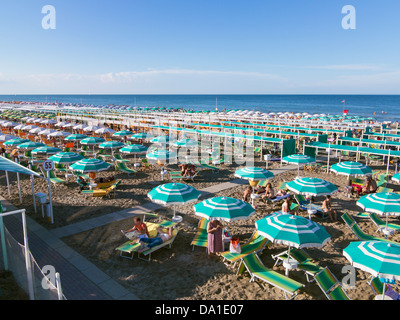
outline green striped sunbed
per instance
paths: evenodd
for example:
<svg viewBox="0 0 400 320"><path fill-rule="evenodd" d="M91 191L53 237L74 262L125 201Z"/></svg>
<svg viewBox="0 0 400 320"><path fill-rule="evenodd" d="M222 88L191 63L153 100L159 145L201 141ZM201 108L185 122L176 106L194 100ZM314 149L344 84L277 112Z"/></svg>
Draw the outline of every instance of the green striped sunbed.
<svg viewBox="0 0 400 320"><path fill-rule="evenodd" d="M246 270L248 271L251 277L250 282L252 282L256 279L259 279L273 286L278 288L283 291L286 299L287 299L288 295L293 299L298 293L298 290L305 286L304 285L286 276L266 267L261 261L257 254L251 253L241 258L241 262L237 274L241 274Z"/></svg>
<svg viewBox="0 0 400 320"><path fill-rule="evenodd" d="M375 277L371 276L369 281L368 282L368 283L375 295L381 295L383 292L383 284L380 280L379 277Z"/></svg>
<svg viewBox="0 0 400 320"><path fill-rule="evenodd" d="M347 226L351 229L357 238L361 241L383 241L396 244L400 244L399 243L382 238L377 237L369 235L363 232L362 230L356 222L348 213L343 213L342 218Z"/></svg>
<svg viewBox="0 0 400 320"><path fill-rule="evenodd" d="M126 173L129 175L133 174L134 175L136 174L136 170L131 169L126 166L126 163L118 161L115 163L118 170Z"/></svg>
<svg viewBox="0 0 400 320"><path fill-rule="evenodd" d="M65 183L66 181L66 180L59 178L56 176L53 170L50 170L49 173L50 181L53 183L57 184L61 183Z"/></svg>
<svg viewBox="0 0 400 320"><path fill-rule="evenodd" d="M326 266L322 271L318 273L315 277L316 282L325 295L329 300L351 300L341 285L331 271Z"/></svg>
<svg viewBox="0 0 400 320"><path fill-rule="evenodd" d="M257 230L253 234L249 241L245 244L241 246L241 253L231 253L230 251L226 251L220 254L222 255L220 256L224 259L224 263L227 264L229 263L233 263L233 267L235 266L236 262L237 262L242 258L249 254L261 252L267 245L271 243L268 239L258 234Z"/></svg>
<svg viewBox="0 0 400 320"><path fill-rule="evenodd" d="M194 238L191 243L192 247L192 252L196 246L199 247L203 247L207 249L208 243L208 237L207 228L208 222L211 220L204 218L202 218L199 222L197 232Z"/></svg>
<svg viewBox="0 0 400 320"><path fill-rule="evenodd" d="M314 263L313 259L303 250L297 248L293 248L290 252L290 257L298 262L297 268L305 272L307 282L313 282L316 274L317 274L324 269L320 266ZM282 253L272 256L273 259L277 259L274 266L278 265L288 258L287 250Z"/></svg>
<svg viewBox="0 0 400 320"><path fill-rule="evenodd" d="M380 229L386 228L386 222L380 219L375 213L370 213L372 214L369 214L370 219L372 220L374 224L378 227L377 231L382 230ZM388 229L394 230L395 231L399 231L400 229L400 225L389 223L387 224Z"/></svg>

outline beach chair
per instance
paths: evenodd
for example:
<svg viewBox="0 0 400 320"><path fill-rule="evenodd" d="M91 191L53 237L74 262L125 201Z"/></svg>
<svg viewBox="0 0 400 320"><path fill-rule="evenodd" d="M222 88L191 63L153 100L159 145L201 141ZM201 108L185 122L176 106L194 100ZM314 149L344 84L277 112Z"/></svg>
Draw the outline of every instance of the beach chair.
<svg viewBox="0 0 400 320"><path fill-rule="evenodd" d="M125 162L120 162L118 161L115 163L116 165L117 170L127 173L129 175L136 175L136 170L132 169L131 169L127 167Z"/></svg>
<svg viewBox="0 0 400 320"><path fill-rule="evenodd" d="M150 262L151 260L151 254L156 251L162 248L167 248L165 247L171 248L172 245L179 231L175 228L173 230L173 237L169 240L159 245L149 249L143 252L139 253L138 250L140 247L139 243L132 244L130 240L124 243L120 246L115 249L115 250L120 252L120 257L124 258L133 259L135 251L137 254L138 258ZM147 228L151 239L157 235L157 228L162 225L156 223L146 222ZM146 259L140 256L149 257Z"/></svg>
<svg viewBox="0 0 400 320"><path fill-rule="evenodd" d="M387 183L388 183L391 176L385 173L376 175L376 182L378 187L386 187Z"/></svg>
<svg viewBox="0 0 400 320"><path fill-rule="evenodd" d="M49 173L50 181L56 185L61 183L65 183L66 181L66 180L59 178L56 176L53 170L48 171ZM47 174L44 173L44 176L47 177Z"/></svg>
<svg viewBox="0 0 400 320"><path fill-rule="evenodd" d="M375 295L381 295L383 294L383 290L384 286L379 277L370 276L369 279L368 284L372 290Z"/></svg>
<svg viewBox="0 0 400 320"><path fill-rule="evenodd" d="M68 170L64 167L65 166L59 163L55 163L55 166L54 167L57 172L59 172L66 173L67 171Z"/></svg>
<svg viewBox="0 0 400 320"><path fill-rule="evenodd" d="M131 161L127 159L123 159L120 154L114 154L115 161L120 162L129 162Z"/></svg>
<svg viewBox="0 0 400 320"><path fill-rule="evenodd" d="M297 263L297 268L305 272L306 278L309 283L315 281L314 276L324 269L322 267L316 264L313 260L304 250L296 248L292 248L290 251L290 257L296 260L298 264ZM276 260L274 267L278 265L288 258L288 250L276 255L272 255L272 259Z"/></svg>
<svg viewBox="0 0 400 320"><path fill-rule="evenodd" d="M325 295L329 300L350 300L350 299L346 292L340 283L337 279L329 269L329 268L325 267L324 269L314 276L316 282Z"/></svg>
<svg viewBox="0 0 400 320"><path fill-rule="evenodd" d="M273 270L266 267L262 262L259 257L256 253L250 253L240 259L239 269L238 267L237 275L244 273L245 270L247 270L251 277L250 282L252 282L256 279L262 280L268 284L279 289L283 291L287 300L289 295L292 300L296 295L297 297L298 292L304 285L292 279Z"/></svg>
<svg viewBox="0 0 400 320"><path fill-rule="evenodd" d="M391 188L387 188L385 187L381 186L377 188L376 193L380 193L384 192L387 193L391 193L395 190Z"/></svg>
<svg viewBox="0 0 400 320"><path fill-rule="evenodd" d="M345 223L351 230L358 239L358 240L363 241L384 241L390 243L399 244L399 243L382 238L377 237L369 235L363 232L362 230L357 223L348 213L344 213L343 215L342 213L342 218Z"/></svg>
<svg viewBox="0 0 400 320"><path fill-rule="evenodd" d="M325 219L328 217L326 213L322 210L322 206L320 205L313 204L311 203L310 205L310 200L307 200L304 196L299 194L295 194L294 197L298 205L300 210L304 211L308 211L310 221L311 219L311 214L308 210L310 209L316 213L314 214L320 215Z"/></svg>
<svg viewBox="0 0 400 320"><path fill-rule="evenodd" d="M207 227L208 223L210 220L205 218L201 218L199 222L196 234L191 243L192 249L193 252L195 248L196 247L201 247L206 248L206 252L207 251L208 243L208 238Z"/></svg>
<svg viewBox="0 0 400 320"><path fill-rule="evenodd" d="M115 190L117 187L121 182L121 180L119 180L107 188L105 189L101 189L99 188L91 190L82 190L82 192L81 193L86 196L101 197L110 197L112 193L115 198Z"/></svg>
<svg viewBox="0 0 400 320"><path fill-rule="evenodd" d="M205 170L210 170L214 173L219 173L219 168L215 166L204 163L201 162L201 163L195 165L200 169Z"/></svg>
<svg viewBox="0 0 400 320"><path fill-rule="evenodd" d="M146 158L143 158L141 161L141 169L142 167L144 171L148 171L152 169L152 164L150 164Z"/></svg>
<svg viewBox="0 0 400 320"><path fill-rule="evenodd" d="M242 258L247 255L253 253L258 253L263 251L265 247L271 244L271 241L264 237L260 235L255 231L247 243L241 246L241 253L232 253L228 251L221 253L221 256L225 265L235 267L236 263Z"/></svg>
<svg viewBox="0 0 400 320"><path fill-rule="evenodd" d="M386 228L386 222L380 219L376 213L373 213L369 214L369 216L372 221L377 227L377 232L382 230L382 229ZM400 230L400 225L395 224L391 223L388 223L387 228L396 232Z"/></svg>

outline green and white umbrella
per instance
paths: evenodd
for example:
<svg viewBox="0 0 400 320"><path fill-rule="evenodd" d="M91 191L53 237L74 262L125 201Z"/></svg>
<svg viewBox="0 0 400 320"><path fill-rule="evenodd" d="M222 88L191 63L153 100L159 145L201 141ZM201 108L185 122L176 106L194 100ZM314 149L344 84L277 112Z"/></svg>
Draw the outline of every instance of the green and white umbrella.
<svg viewBox="0 0 400 320"><path fill-rule="evenodd" d="M256 221L256 227L259 234L267 238L273 242L280 244L288 245L288 263L290 260L290 248L293 247L297 248L314 247L322 247L331 239L330 234L326 231L324 227L317 223L303 217L290 214L278 214L274 215L268 216L260 220ZM286 268L286 276L289 272L289 268Z"/></svg>
<svg viewBox="0 0 400 320"><path fill-rule="evenodd" d="M112 149L116 149L121 148L125 146L125 144L119 141L114 141L110 140L112 141L107 141L100 144L99 147L99 148L103 148L105 149L107 148Z"/></svg>
<svg viewBox="0 0 400 320"><path fill-rule="evenodd" d="M383 192L378 193L374 193L363 196L355 203L359 206L364 210L368 212L375 213L381 215L386 215L386 228L382 230L386 237L389 232L387 225L388 225L388 215L396 216L400 216L400 194L388 192L389 193Z"/></svg>
<svg viewBox="0 0 400 320"><path fill-rule="evenodd" d="M11 139L6 141L6 142L3 143L4 146L13 147L30 141L29 139L15 138L16 139Z"/></svg>
<svg viewBox="0 0 400 320"><path fill-rule="evenodd" d="M96 145L102 143L106 141L104 138L98 137L88 137L81 140L80 141L81 144L84 145Z"/></svg>
<svg viewBox="0 0 400 320"><path fill-rule="evenodd" d="M353 266L371 274L375 277L379 277L382 282L391 282L395 280L400 281L400 245L395 244L382 241L355 241L357 242L352 242L343 250L343 254L350 262ZM384 296L386 286L384 286L384 290L382 296Z"/></svg>
<svg viewBox="0 0 400 320"><path fill-rule="evenodd" d="M299 178L289 182L286 185L287 188L297 194L301 194L311 196L330 195L338 191L338 188L333 184L325 180L317 178L306 177L304 178Z"/></svg>
<svg viewBox="0 0 400 320"><path fill-rule="evenodd" d="M153 151L146 154L146 158L150 160L157 161L162 161L160 162L172 160L177 158L177 154L175 152L163 149L160 149Z"/></svg>
<svg viewBox="0 0 400 320"><path fill-rule="evenodd" d="M122 148L120 150L121 153L132 154L137 154L146 153L148 149L147 147L139 144L134 144L125 146Z"/></svg>
<svg viewBox="0 0 400 320"><path fill-rule="evenodd" d="M165 135L161 136L158 136L154 138L153 138L149 141L153 143L166 144L170 142L170 137Z"/></svg>
<svg viewBox="0 0 400 320"><path fill-rule="evenodd" d="M353 161L343 161L345 162L340 162L335 164L331 166L330 170L335 173L341 175L353 176L354 177L359 176L363 176L372 175L372 169L369 167L361 163Z"/></svg>
<svg viewBox="0 0 400 320"><path fill-rule="evenodd" d="M71 169L78 172L85 173L94 172L98 172L106 170L108 170L110 166L111 165L99 159L91 158L89 159L83 159L70 165L70 169Z"/></svg>
<svg viewBox="0 0 400 320"><path fill-rule="evenodd" d="M195 215L208 219L217 220L221 220L229 222L248 218L254 214L255 212L254 208L248 203L244 201L237 199L229 197L212 197L214 198L207 199L195 205L194 204Z"/></svg>
<svg viewBox="0 0 400 320"><path fill-rule="evenodd" d="M400 173L397 173L393 175L391 179L392 180L395 182L400 183Z"/></svg>
<svg viewBox="0 0 400 320"><path fill-rule="evenodd" d="M61 164L69 164L74 163L80 160L84 159L85 158L81 155L77 153L71 152L60 152L56 154L49 157L49 159L56 163Z"/></svg>
<svg viewBox="0 0 400 320"><path fill-rule="evenodd" d="M44 143L29 141L30 142L25 142L21 144L17 145L18 150L19 149L28 150L32 150L46 145Z"/></svg>
<svg viewBox="0 0 400 320"><path fill-rule="evenodd" d="M135 133L128 130L122 130L117 132L116 132L112 135L118 137L125 137L130 136L134 134Z"/></svg>
<svg viewBox="0 0 400 320"><path fill-rule="evenodd" d="M0 142L3 142L15 139L19 138L15 136L14 135L6 134L1 134L0 137Z"/></svg>
<svg viewBox="0 0 400 320"><path fill-rule="evenodd" d="M174 182L160 185L152 189L148 194L148 196L153 202L164 205L181 205L192 202L197 201L201 194L202 193L191 186L185 184L179 183ZM174 206L174 218L176 211Z"/></svg>
<svg viewBox="0 0 400 320"><path fill-rule="evenodd" d="M316 162L315 158L306 155L300 154L291 154L293 155L286 156L282 158L282 162L290 164L297 164L298 166L298 177L299 175L299 171L301 163L302 164L307 164L314 163Z"/></svg>
<svg viewBox="0 0 400 320"><path fill-rule="evenodd" d="M53 155L58 153L62 151L61 149L55 147L47 146L43 146L32 150L31 153L34 154L49 155Z"/></svg>
<svg viewBox="0 0 400 320"><path fill-rule="evenodd" d="M184 147L188 148L193 147L197 147L198 145L198 141L191 139L181 139L174 142L174 146L179 147Z"/></svg>
<svg viewBox="0 0 400 320"><path fill-rule="evenodd" d="M88 136L81 134L72 134L64 138L64 140L69 141L78 141L82 140L86 138L88 138Z"/></svg>
<svg viewBox="0 0 400 320"><path fill-rule="evenodd" d="M153 137L153 135L148 133L136 133L129 137L132 139L149 139Z"/></svg>

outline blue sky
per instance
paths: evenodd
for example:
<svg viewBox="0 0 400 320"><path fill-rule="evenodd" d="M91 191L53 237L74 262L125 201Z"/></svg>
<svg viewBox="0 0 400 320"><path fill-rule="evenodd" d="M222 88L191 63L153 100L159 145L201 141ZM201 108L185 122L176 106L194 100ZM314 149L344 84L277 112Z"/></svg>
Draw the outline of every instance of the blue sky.
<svg viewBox="0 0 400 320"><path fill-rule="evenodd" d="M400 82L399 36L400 26L400 2L396 0L350 0L346 1L296 0L271 1L267 0L201 0L142 0L86 1L68 0L5 0L0 3L0 94L169 94L236 94L365 94L399 94ZM356 30L342 29L342 8L346 5L353 5L356 10ZM53 5L56 11L56 30L42 29L42 8L46 5Z"/></svg>

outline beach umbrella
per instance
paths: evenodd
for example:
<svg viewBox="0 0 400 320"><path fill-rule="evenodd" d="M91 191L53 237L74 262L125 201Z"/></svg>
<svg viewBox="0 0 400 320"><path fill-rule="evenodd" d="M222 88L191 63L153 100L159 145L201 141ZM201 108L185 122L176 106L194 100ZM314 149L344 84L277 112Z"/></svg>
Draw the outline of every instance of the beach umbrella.
<svg viewBox="0 0 400 320"><path fill-rule="evenodd" d="M202 193L191 186L185 184L173 182L161 185L154 188L148 193L148 196L153 202L164 205L182 205L192 202L197 201L201 194ZM174 219L176 213L175 206L174 207Z"/></svg>
<svg viewBox="0 0 400 320"><path fill-rule="evenodd" d="M82 130L86 128L88 126L85 124L79 124L72 127L74 130Z"/></svg>
<svg viewBox="0 0 400 320"><path fill-rule="evenodd" d="M28 139L24 139L20 138L16 137L18 138L8 140L2 144L5 146L10 147L16 146L23 143L31 141Z"/></svg>
<svg viewBox="0 0 400 320"><path fill-rule="evenodd" d="M175 142L174 141L174 146L179 147L194 147L198 146L198 141L191 139L181 139Z"/></svg>
<svg viewBox="0 0 400 320"><path fill-rule="evenodd" d="M56 124L57 122L56 120L50 119L43 119L45 120L41 120L40 123L43 124Z"/></svg>
<svg viewBox="0 0 400 320"><path fill-rule="evenodd" d="M113 136L120 137L125 137L133 135L134 133L128 130L123 130L113 133Z"/></svg>
<svg viewBox="0 0 400 320"><path fill-rule="evenodd" d="M17 147L18 149L31 150L44 146L46 145L44 143L29 141L30 142L25 142L21 144L18 144Z"/></svg>
<svg viewBox="0 0 400 320"><path fill-rule="evenodd" d="M76 162L69 166L72 170L83 173L98 172L106 170L108 170L110 166L111 165L99 159L92 158L88 159L85 158Z"/></svg>
<svg viewBox="0 0 400 320"><path fill-rule="evenodd" d="M3 123L2 122L1 126L9 128L17 126L19 123L8 121Z"/></svg>
<svg viewBox="0 0 400 320"><path fill-rule="evenodd" d="M58 153L62 151L61 149L55 147L47 146L43 146L32 150L31 153L34 154L48 154L50 155Z"/></svg>
<svg viewBox="0 0 400 320"><path fill-rule="evenodd" d="M132 135L128 138L133 139L149 139L153 137L153 135L149 133L137 133Z"/></svg>
<svg viewBox="0 0 400 320"><path fill-rule="evenodd" d="M114 130L110 128L99 128L101 129L97 129L95 132L95 133L100 134L111 134L115 133L115 130Z"/></svg>
<svg viewBox="0 0 400 320"><path fill-rule="evenodd" d="M248 203L242 200L237 199L229 197L214 197L205 200L195 205L194 206L195 215L208 219L217 220L221 220L229 222L248 218L254 214L255 212L254 208Z"/></svg>
<svg viewBox="0 0 400 320"><path fill-rule="evenodd" d="M22 130L22 128L26 125L24 124L20 124L12 128L15 130Z"/></svg>
<svg viewBox="0 0 400 320"><path fill-rule="evenodd" d="M164 149L159 149L154 151L153 151L146 154L146 158L150 160L163 162L178 158L177 157L177 155L175 152Z"/></svg>
<svg viewBox="0 0 400 320"><path fill-rule="evenodd" d="M84 128L83 127L83 131L88 132L93 132L101 128L98 126L90 125L88 126Z"/></svg>
<svg viewBox="0 0 400 320"><path fill-rule="evenodd" d="M3 142L8 141L13 139L17 139L19 138L13 135L5 134L1 134L0 137L0 142Z"/></svg>
<svg viewBox="0 0 400 320"><path fill-rule="evenodd" d="M81 140L80 139L80 143L83 145L94 145L102 143L106 141L104 138L98 137L88 137Z"/></svg>
<svg viewBox="0 0 400 320"><path fill-rule="evenodd" d="M119 141L114 141L110 140L103 143L99 144L99 148L106 149L111 149L112 153L113 156L114 154L114 149L116 149L121 148L125 146L125 144Z"/></svg>
<svg viewBox="0 0 400 320"><path fill-rule="evenodd" d="M35 125L26 125L22 127L22 130L26 130L28 131L39 127Z"/></svg>
<svg viewBox="0 0 400 320"><path fill-rule="evenodd" d="M29 130L29 133L36 134L37 134L44 130L44 128L40 127L36 127L34 128Z"/></svg>
<svg viewBox="0 0 400 320"><path fill-rule="evenodd" d="M138 144L133 144L131 145L127 145L120 149L120 152L130 154L136 154L143 153L147 152L148 148L145 146Z"/></svg>
<svg viewBox="0 0 400 320"><path fill-rule="evenodd" d="M369 167L361 163L353 161L343 161L345 162L340 162L333 165L330 169L333 172L339 175L355 176L361 176L372 175L372 169Z"/></svg>
<svg viewBox="0 0 400 320"><path fill-rule="evenodd" d="M71 133L70 132L60 131L56 131L51 133L47 136L54 137L65 137L71 135Z"/></svg>
<svg viewBox="0 0 400 320"><path fill-rule="evenodd" d="M392 180L395 182L400 183L400 173L397 173L393 175L391 179Z"/></svg>
<svg viewBox="0 0 400 320"><path fill-rule="evenodd" d="M81 134L72 134L64 138L64 140L69 141L79 141L84 139L88 137L88 136Z"/></svg>
<svg viewBox="0 0 400 320"><path fill-rule="evenodd" d="M293 247L297 248L314 247L322 248L331 238L329 234L324 227L317 223L303 217L290 214L277 214L275 215L271 215L256 221L257 232L261 235L276 243L281 244L288 245L288 257L286 267L286 275L288 275L290 264L290 248Z"/></svg>
<svg viewBox="0 0 400 320"><path fill-rule="evenodd" d="M338 191L338 188L333 184L325 180L317 178L306 177L304 178L298 178L294 180L287 183L286 187L297 194L301 194L311 196L330 195Z"/></svg>
<svg viewBox="0 0 400 320"><path fill-rule="evenodd" d="M381 192L377 193L374 193L363 196L355 203L367 212L375 213L381 215L386 215L386 228L381 230L385 235L385 237L392 232L387 228L388 222L388 216L391 215L396 216L400 216L400 194L389 192Z"/></svg>
<svg viewBox="0 0 400 320"><path fill-rule="evenodd" d="M57 132L56 130L50 129L45 129L43 130L39 132L38 131L38 135L51 135L49 134Z"/></svg>
<svg viewBox="0 0 400 320"><path fill-rule="evenodd" d="M300 154L291 154L293 155L286 156L282 158L282 162L290 164L297 164L298 166L298 177L299 175L299 169L301 164L307 164L314 163L316 162L315 158L306 155Z"/></svg>
<svg viewBox="0 0 400 320"><path fill-rule="evenodd" d="M49 159L59 164L70 164L78 161L83 159L85 158L81 155L77 153L71 152L60 152L56 154L49 157Z"/></svg>
<svg viewBox="0 0 400 320"><path fill-rule="evenodd" d="M375 277L379 277L382 282L394 282L394 280L400 280L400 245L381 241L356 241L350 243L343 251L343 255L348 259L353 266L371 274ZM385 285L382 295L384 298L385 290Z"/></svg>
<svg viewBox="0 0 400 320"><path fill-rule="evenodd" d="M66 122L60 121L62 122L58 122L54 125L57 127L65 127L66 124L67 126L68 122Z"/></svg>

